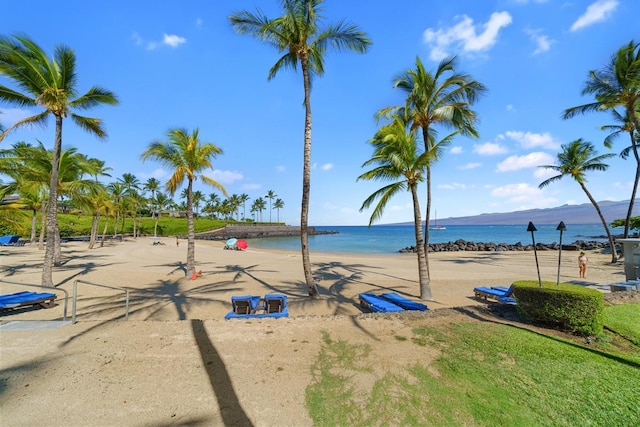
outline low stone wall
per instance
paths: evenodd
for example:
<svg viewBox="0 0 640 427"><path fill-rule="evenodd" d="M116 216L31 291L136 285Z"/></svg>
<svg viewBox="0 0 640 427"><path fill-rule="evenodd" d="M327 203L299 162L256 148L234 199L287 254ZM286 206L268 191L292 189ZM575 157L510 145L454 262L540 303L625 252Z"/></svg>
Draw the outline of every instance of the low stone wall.
<svg viewBox="0 0 640 427"><path fill-rule="evenodd" d="M300 236L301 232L300 226L266 225L234 225L226 225L224 229L220 229L210 232L197 234L196 239L209 240L226 240L232 237L242 239L257 238L280 237L285 237ZM308 231L310 235L327 234L333 234L338 233L333 231L318 231L313 227L308 227Z"/></svg>

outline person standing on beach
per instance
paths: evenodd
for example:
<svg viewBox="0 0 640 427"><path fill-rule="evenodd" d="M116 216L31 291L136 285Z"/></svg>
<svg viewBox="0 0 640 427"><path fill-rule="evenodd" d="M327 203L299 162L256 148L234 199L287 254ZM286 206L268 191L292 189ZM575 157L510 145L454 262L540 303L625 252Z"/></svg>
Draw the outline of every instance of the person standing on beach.
<svg viewBox="0 0 640 427"><path fill-rule="evenodd" d="M580 278L586 278L586 271L587 267L588 259L585 253L586 252L580 252L578 259L579 271Z"/></svg>

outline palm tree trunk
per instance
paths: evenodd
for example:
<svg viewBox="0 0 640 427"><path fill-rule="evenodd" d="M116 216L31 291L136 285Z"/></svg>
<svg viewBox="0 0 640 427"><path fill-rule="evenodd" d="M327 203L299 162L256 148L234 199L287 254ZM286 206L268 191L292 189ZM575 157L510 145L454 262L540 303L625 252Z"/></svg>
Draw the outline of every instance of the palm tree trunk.
<svg viewBox="0 0 640 427"><path fill-rule="evenodd" d="M637 147L633 138L633 132L631 132L631 138L632 148L636 162L636 173L628 210L625 220L624 234L624 238L629 238L629 233L631 217L633 213L634 204L635 200L635 196L637 192L638 185L640 178L640 156L638 152Z"/></svg>
<svg viewBox="0 0 640 427"><path fill-rule="evenodd" d="M106 235L108 228L108 220L109 216L108 211L105 216L105 225L103 230L102 239L101 237L100 247L103 247Z"/></svg>
<svg viewBox="0 0 640 427"><path fill-rule="evenodd" d="M116 216L114 226L114 232L113 237L116 237L117 235L117 231L119 223L120 214L119 210L117 211L116 212Z"/></svg>
<svg viewBox="0 0 640 427"><path fill-rule="evenodd" d="M39 236L38 249L42 251L43 249L44 251L44 242L46 227L46 210L47 212L46 203L46 198L44 198L41 207L41 227Z"/></svg>
<svg viewBox="0 0 640 427"><path fill-rule="evenodd" d="M93 214L91 229L91 231L90 240L88 248L92 250L95 245L98 229L99 220L100 214L99 216L99 211L98 211Z"/></svg>
<svg viewBox="0 0 640 427"><path fill-rule="evenodd" d="M418 196L417 191L417 185L415 184L410 185L413 200L414 214L414 224L417 254L420 291L420 298L423 300L433 300L432 293L431 293L429 276L427 266L427 262L425 250L423 243L422 223Z"/></svg>
<svg viewBox="0 0 640 427"><path fill-rule="evenodd" d="M195 271L195 241L194 220L193 216L192 195L192 179L189 179L188 185L187 196L187 208L188 230L187 260L186 270L186 275L189 279L191 277Z"/></svg>
<svg viewBox="0 0 640 427"><path fill-rule="evenodd" d="M36 242L37 226L37 210L33 208L33 214L31 218L31 227L30 244L34 244Z"/></svg>
<svg viewBox="0 0 640 427"><path fill-rule="evenodd" d="M301 67L303 72L304 88L305 122L304 133L304 145L303 176L302 195L301 218L300 224L301 230L301 247L304 275L310 297L317 298L319 295L317 287L312 275L308 241L308 223L310 192L311 168L311 147L312 125L312 116L310 98L310 84L307 57L301 57Z"/></svg>
<svg viewBox="0 0 640 427"><path fill-rule="evenodd" d="M430 222L430 214L432 198L431 191L431 165L427 163L426 170L426 176L427 198L425 218L424 246L427 280L430 284L429 254L429 248L430 234L429 230ZM422 127L423 135L423 140L426 153L430 150L428 139L429 131L428 127Z"/></svg>
<svg viewBox="0 0 640 427"><path fill-rule="evenodd" d="M55 118L56 124L55 138L53 150L51 173L49 191L49 201L47 211L47 218L46 222L47 228L47 243L45 249L45 253L41 280L41 284L47 286L53 286L53 268L56 256L56 240L55 236L58 232L57 221L57 189L59 177L59 164L61 152L62 134L62 116L56 114Z"/></svg>
<svg viewBox="0 0 640 427"><path fill-rule="evenodd" d="M603 215L597 203L585 186L582 182L578 182L583 190L595 208L606 232L611 249L612 259L612 263L617 262L617 252L613 238L610 232L609 228Z"/></svg>

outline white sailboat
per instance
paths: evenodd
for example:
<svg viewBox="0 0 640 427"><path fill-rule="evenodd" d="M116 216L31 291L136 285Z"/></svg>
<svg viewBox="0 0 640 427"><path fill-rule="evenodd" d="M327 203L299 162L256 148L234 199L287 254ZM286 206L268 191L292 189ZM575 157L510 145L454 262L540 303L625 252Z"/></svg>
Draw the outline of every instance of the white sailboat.
<svg viewBox="0 0 640 427"><path fill-rule="evenodd" d="M446 227L444 226L439 226L437 223L437 211L435 211L434 221L434 225L432 226L430 226L430 230L446 230Z"/></svg>

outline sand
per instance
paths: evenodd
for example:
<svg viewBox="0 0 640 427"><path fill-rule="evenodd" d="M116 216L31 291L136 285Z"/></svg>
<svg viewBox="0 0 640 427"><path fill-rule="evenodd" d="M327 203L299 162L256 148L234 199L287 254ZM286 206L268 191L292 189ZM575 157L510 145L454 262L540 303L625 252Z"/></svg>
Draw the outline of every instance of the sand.
<svg viewBox="0 0 640 427"><path fill-rule="evenodd" d="M438 356L436 351L397 341L396 335L408 334L417 323L471 321L487 303L474 299L472 288L481 285L510 285L514 280L538 279L533 252L463 252L430 254L433 300L427 303L432 310L425 314L378 315L361 313L357 296L361 292L395 291L417 301L419 293L415 255L310 254L321 295L319 300L308 299L299 253L250 248L244 252L223 250L224 243L196 241L197 269L204 273L194 281L185 277L186 240L177 247L174 239L162 238L163 245L154 245L152 239L143 237L88 250L84 241L63 244L63 265L55 270L54 282L71 295L74 283L78 280L77 323L49 329L12 330L7 322L30 320L61 320L64 308L62 291L56 308L9 313L0 318L0 402L2 425L131 425L135 426L198 425L311 426L305 403L305 390L313 381L311 368L321 348L325 332L333 338L371 345L370 359L380 375L416 362L427 365ZM0 294L28 289L5 281L39 284L43 254L34 247L0 247ZM288 295L290 318L276 319L224 320L232 295L261 295L274 292ZM588 253L590 261L586 279L578 279L577 253L564 251L560 281L592 286L625 280L622 264L610 265L610 254ZM537 252L542 280L555 281L558 267L558 251ZM129 320L124 320L124 291L92 286L87 282L130 290Z"/></svg>

